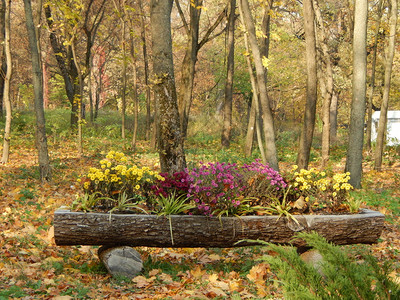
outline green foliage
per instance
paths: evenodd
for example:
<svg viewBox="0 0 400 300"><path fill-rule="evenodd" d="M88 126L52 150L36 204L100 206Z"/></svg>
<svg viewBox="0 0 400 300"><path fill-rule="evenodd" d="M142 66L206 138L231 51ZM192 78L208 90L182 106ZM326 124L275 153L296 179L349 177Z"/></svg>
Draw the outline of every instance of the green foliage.
<svg viewBox="0 0 400 300"><path fill-rule="evenodd" d="M308 245L319 252L323 258L322 262L316 267L311 264L304 261L298 254L294 247L287 247L266 243L268 250L276 252L278 256L264 256L263 259L270 264L271 270L278 276L285 294L285 299L390 299L397 299L400 295L400 286L391 280L389 276L392 267L389 263L379 264L376 258L367 253L361 253L362 261L357 261L351 258L339 247L327 242L324 238L314 233L299 233L296 237L305 240Z"/></svg>
<svg viewBox="0 0 400 300"><path fill-rule="evenodd" d="M13 286L7 289L0 290L0 300L6 300L12 298L20 298L28 295L23 291L21 287L17 286Z"/></svg>
<svg viewBox="0 0 400 300"><path fill-rule="evenodd" d="M186 195L182 195L176 196L174 192L173 194L167 196L163 196L162 194L157 198L155 199L156 203L156 205L155 212L160 216L178 215L190 210L196 207L195 205L189 203L188 198L187 200Z"/></svg>
<svg viewBox="0 0 400 300"><path fill-rule="evenodd" d="M359 189L361 190L355 190L350 193L350 197L354 199L354 201L358 201L366 203L367 205L379 208L380 207L384 207L388 209L393 215L385 214L385 220L394 223L394 216L400 216L400 197L393 196L392 191L388 189L386 190L380 190L378 194L376 190Z"/></svg>

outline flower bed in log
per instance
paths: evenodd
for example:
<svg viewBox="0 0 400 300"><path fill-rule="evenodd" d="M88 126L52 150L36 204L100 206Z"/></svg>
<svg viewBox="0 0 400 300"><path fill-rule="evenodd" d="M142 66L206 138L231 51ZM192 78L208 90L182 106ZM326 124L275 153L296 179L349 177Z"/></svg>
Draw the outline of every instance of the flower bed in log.
<svg viewBox="0 0 400 300"><path fill-rule="evenodd" d="M300 231L309 232L314 231L325 237L329 241L340 245L362 243L375 243L383 230L384 220L384 215L378 212L366 209L357 214L325 215L299 215L293 216L296 220L275 216L216 217L181 215L162 216L139 214L120 214L76 212L64 209L55 210L54 221L55 239L56 245L96 245L119 246L180 247L234 247L252 245L255 243L246 240L261 240L274 243L283 244L291 243L296 246L304 246L303 242L297 239L292 241L294 234Z"/></svg>
<svg viewBox="0 0 400 300"><path fill-rule="evenodd" d="M261 240L274 243L285 244L290 242L298 246L302 246L302 241L290 241L297 231L315 231L330 241L338 244L375 243L382 232L384 216L377 212L359 209L361 203L348 196L352 187L348 182L350 178L350 173L329 173L313 168L309 170L297 170L296 166L286 173L282 174L257 160L243 165L233 163L217 162L201 163L190 169L171 174L158 172L131 162L123 153L112 151L101 161L99 168L90 168L88 173L78 179L82 186L83 194L79 194L69 209L56 210L54 219L55 237L57 245L86 245L180 247L230 247L250 245L255 243L246 240Z"/></svg>

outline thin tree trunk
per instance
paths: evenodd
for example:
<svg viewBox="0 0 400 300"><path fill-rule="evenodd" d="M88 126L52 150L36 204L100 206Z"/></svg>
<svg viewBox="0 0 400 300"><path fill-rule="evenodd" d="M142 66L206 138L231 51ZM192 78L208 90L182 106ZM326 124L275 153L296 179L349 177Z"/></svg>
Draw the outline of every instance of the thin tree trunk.
<svg viewBox="0 0 400 300"><path fill-rule="evenodd" d="M4 85L5 77L7 69L5 53L5 47L4 43L5 37L5 9L6 7L5 0L0 0L0 37L1 37L0 41L1 41L3 45L1 48L1 54L0 81L0 118L3 119L4 115L3 108L3 104L4 104L3 100Z"/></svg>
<svg viewBox="0 0 400 300"><path fill-rule="evenodd" d="M253 92L252 100L250 106L248 121L246 136L245 140L244 153L245 157L250 157L252 153L254 140L256 122L256 118L255 99L254 94Z"/></svg>
<svg viewBox="0 0 400 300"><path fill-rule="evenodd" d="M367 120L366 137L365 146L366 150L371 150L372 121L372 114L373 98L375 86L375 78L376 68L377 52L378 40L381 21L384 1L380 0L378 4L377 18L377 22L375 30L373 49L372 61L371 76L370 88L368 100L367 105Z"/></svg>
<svg viewBox="0 0 400 300"><path fill-rule="evenodd" d="M275 140L273 118L267 93L264 68L262 62L261 54L257 42L255 27L250 11L248 0L240 0L240 13L243 17L245 27L248 33L249 41L253 56L256 72L257 83L262 112L263 114L263 128L265 141L266 157L267 162L274 170L279 170Z"/></svg>
<svg viewBox="0 0 400 300"><path fill-rule="evenodd" d="M123 56L122 63L123 61L122 70L122 95L121 102L122 100L121 111L121 135L122 139L125 139L126 116L126 98L127 76L127 65L126 48L126 44L125 23L125 13L123 13L123 18L121 18L122 27L121 32L122 55Z"/></svg>
<svg viewBox="0 0 400 300"><path fill-rule="evenodd" d="M230 0L230 11L228 21L228 34L227 45L228 49L227 62L227 74L225 86L225 93L223 115L223 125L221 139L221 143L224 148L229 148L230 144L231 137L232 121L233 83L234 71L234 40L235 22L235 18L236 0Z"/></svg>
<svg viewBox="0 0 400 300"><path fill-rule="evenodd" d="M195 0L189 4L190 16L190 26L187 30L188 40L185 54L182 65L182 79L180 98L180 118L182 134L186 137L190 110L191 106L194 83L195 69L199 47L199 26L202 9L198 9L199 6L202 6L203 0Z"/></svg>
<svg viewBox="0 0 400 300"><path fill-rule="evenodd" d="M135 47L133 37L131 33L130 38L130 45L131 43L130 49L132 72L133 77L132 84L133 99L134 105L134 120L133 133L131 145L133 151L135 151L136 147L137 134L138 130L139 105L139 102L137 92L137 60L135 52Z"/></svg>
<svg viewBox="0 0 400 300"><path fill-rule="evenodd" d="M3 99L6 111L6 118L4 134L3 143L3 151L2 156L1 163L6 164L9 158L10 141L11 133L11 126L12 112L10 94L10 84L12 73L12 60L10 46L10 20L11 0L6 0L5 5L5 54L6 58L7 70L5 78L4 85Z"/></svg>
<svg viewBox="0 0 400 300"><path fill-rule="evenodd" d="M141 32L142 50L143 54L144 68L144 79L146 98L146 125L145 132L146 140L150 140L151 126L151 94L149 82L149 67L147 51L147 41L146 36L145 19L142 1L139 1L139 12L141 16L140 18Z"/></svg>
<svg viewBox="0 0 400 300"><path fill-rule="evenodd" d="M362 166L362 159L364 128L365 107L366 89L366 71L367 59L366 46L367 30L368 0L359 0L355 2L354 18L353 61L353 95L351 107L350 125L349 132L349 139L345 170L351 173L349 183L356 188L361 188Z"/></svg>
<svg viewBox="0 0 400 300"><path fill-rule="evenodd" d="M159 113L158 121L159 129L159 152L161 171L172 173L185 170L186 164L185 155L183 145L183 138L180 127L174 72L172 49L171 22L171 13L173 0L151 0L151 11L150 16L151 20L153 55L154 60L153 64L154 74L154 91Z"/></svg>
<svg viewBox="0 0 400 300"><path fill-rule="evenodd" d="M377 136L376 145L375 160L374 169L380 171L381 171L383 150L385 142L385 137L387 125L387 115L389 99L391 80L392 69L395 50L396 35L397 21L397 6L398 8L397 1L399 0L391 0L391 12L389 22L390 29L389 30L389 42L387 50L385 66L384 88L383 93L380 115L378 126L378 132Z"/></svg>
<svg viewBox="0 0 400 300"><path fill-rule="evenodd" d="M316 0L314 0L314 11L318 26L320 28L319 35L319 43L322 49L322 60L324 67L321 67L321 81L324 81L325 88L323 94L322 120L323 124L322 133L322 155L321 168L325 168L329 159L331 137L330 136L330 110L333 93L334 86L333 77L333 73L332 64L328 47L327 42L327 34L323 22L320 9Z"/></svg>
<svg viewBox="0 0 400 300"><path fill-rule="evenodd" d="M88 89L89 101L90 119L90 123L93 123L94 121L94 114L93 95L93 86L92 82L93 72L93 56L91 56L89 66L89 71L87 81Z"/></svg>
<svg viewBox="0 0 400 300"><path fill-rule="evenodd" d="M75 48L75 39L73 39L71 43L71 47L73 56L73 59L78 73L79 87L80 87L79 94L75 92L75 101L73 101L77 103L77 111L78 123L77 121L78 131L77 142L78 156L81 157L83 156L82 130L82 110L83 88L83 78L81 70L78 62L77 59Z"/></svg>
<svg viewBox="0 0 400 300"><path fill-rule="evenodd" d="M262 115L260 109L259 97L259 93L257 84L257 80L254 75L252 64L249 55L247 55L246 60L252 88L253 92L250 115L247 134L246 138L245 155L247 156L251 156L252 149L254 137L254 129L256 129L256 134L257 142L260 152L263 163L266 163L267 161L263 145L262 135L261 128L261 119L260 119ZM244 40L246 52L250 52L248 41L247 34L244 35ZM243 16L241 14L241 20L244 25Z"/></svg>
<svg viewBox="0 0 400 300"><path fill-rule="evenodd" d="M312 0L303 0L304 24L306 47L307 75L307 93L303 127L300 139L299 151L297 159L297 164L301 170L308 168L309 159L311 148L314 131L317 96L317 76L316 53L316 45L314 19L314 12Z"/></svg>
<svg viewBox="0 0 400 300"><path fill-rule="evenodd" d="M49 161L47 142L45 127L45 119L43 101L43 74L41 68L41 64L38 46L38 42L32 15L31 0L24 0L24 4L26 20L26 25L28 34L31 53L34 91L34 103L36 118L36 144L38 152L39 169L41 181L49 181L51 177L51 171Z"/></svg>
<svg viewBox="0 0 400 300"><path fill-rule="evenodd" d="M334 88L333 93L330 108L330 136L331 144L337 142L337 116L338 98L338 94Z"/></svg>

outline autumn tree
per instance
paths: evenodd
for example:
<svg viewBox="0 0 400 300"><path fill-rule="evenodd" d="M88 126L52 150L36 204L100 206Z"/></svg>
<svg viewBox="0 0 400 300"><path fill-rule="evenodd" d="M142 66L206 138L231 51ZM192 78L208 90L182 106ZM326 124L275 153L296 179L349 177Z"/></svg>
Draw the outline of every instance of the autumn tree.
<svg viewBox="0 0 400 300"><path fill-rule="evenodd" d="M275 137L273 117L267 93L265 70L262 61L262 57L259 46L257 42L256 31L248 0L240 0L240 10L248 36L253 59L256 72L257 90L259 94L260 105L261 107L263 119L263 130L265 142L265 154L267 163L276 170L279 170L277 154L275 142Z"/></svg>
<svg viewBox="0 0 400 300"><path fill-rule="evenodd" d="M200 37L199 33L200 23L200 19L203 8L203 0L193 0L188 3L189 7L189 21L187 21L181 8L179 0L175 0L179 14L181 17L187 37L187 44L185 54L181 68L181 87L179 99L180 122L183 136L186 137L190 111L192 103L192 97L194 85L195 71L196 62L197 62L198 53L203 46L213 38L221 33L221 32L212 36L211 35L222 21L225 18L227 7L224 7L210 27L209 26L203 37Z"/></svg>
<svg viewBox="0 0 400 300"><path fill-rule="evenodd" d="M4 132L3 143L3 151L1 161L4 164L8 162L9 156L10 143L11 133L11 129L12 109L10 95L10 84L12 73L12 60L10 46L10 18L11 4L11 0L6 0L4 4L5 4L4 14L5 12L4 23L5 32L4 45L5 53L7 68L4 81L3 98L4 105L6 110L6 119Z"/></svg>
<svg viewBox="0 0 400 300"><path fill-rule="evenodd" d="M361 188L362 166L362 157L364 129L365 106L366 92L366 73L367 57L366 46L367 30L368 0L358 0L355 2L354 17L353 52L353 94L351 106L351 110L348 147L347 150L346 165L345 169L351 174L351 178L349 182L354 188Z"/></svg>
<svg viewBox="0 0 400 300"><path fill-rule="evenodd" d="M230 145L232 121L232 106L233 88L234 66L234 43L235 21L236 0L231 0L230 3L227 31L227 46L228 50L227 59L227 74L225 86L225 92L223 114L223 124L221 138L221 142L222 146L228 148Z"/></svg>
<svg viewBox="0 0 400 300"><path fill-rule="evenodd" d="M41 67L40 55L38 45L38 40L33 19L31 1L29 0L24 0L24 4L26 20L26 24L29 40L31 55L33 79L34 93L34 103L36 118L36 145L38 152L38 156L40 177L42 181L50 181L51 175L48 152L45 122L45 119L43 103L43 73Z"/></svg>
<svg viewBox="0 0 400 300"><path fill-rule="evenodd" d="M385 65L384 87L379 121L378 126L378 131L376 143L375 156L375 162L374 167L377 171L381 169L383 152L387 123L387 113L388 109L391 79L393 64L393 60L395 52L396 31L397 25L398 6L397 3L398 0L391 0L390 14L389 25L389 41L387 49Z"/></svg>
<svg viewBox="0 0 400 300"><path fill-rule="evenodd" d="M171 13L173 0L151 0L150 9L150 14L152 38L153 62L153 67L154 77L153 87L156 103L159 113L158 121L159 131L159 136L158 140L161 171L172 173L179 171L183 171L186 166L185 155L183 145L183 137L180 127L174 71L172 48L171 25Z"/></svg>
<svg viewBox="0 0 400 300"><path fill-rule="evenodd" d="M3 100L4 84L6 71L7 69L5 51L5 43L2 43L3 45L0 50L1 55L0 56L0 118L3 118ZM0 40L4 42L5 32L5 0L1 0L0 3Z"/></svg>
<svg viewBox="0 0 400 300"><path fill-rule="evenodd" d="M369 94L367 104L367 123L365 145L366 149L369 150L371 149L372 121L373 99L375 88L376 70L377 56L378 48L378 44L381 27L381 22L383 11L384 0L379 0L377 7L377 16L374 34L374 42L372 48L371 76L369 84Z"/></svg>
<svg viewBox="0 0 400 300"><path fill-rule="evenodd" d="M315 25L315 15L312 0L303 1L304 28L306 48L307 83L306 100L302 133L301 132L299 150L297 160L297 165L301 168L306 169L308 166L310 153L314 131L317 96L317 79L316 48Z"/></svg>

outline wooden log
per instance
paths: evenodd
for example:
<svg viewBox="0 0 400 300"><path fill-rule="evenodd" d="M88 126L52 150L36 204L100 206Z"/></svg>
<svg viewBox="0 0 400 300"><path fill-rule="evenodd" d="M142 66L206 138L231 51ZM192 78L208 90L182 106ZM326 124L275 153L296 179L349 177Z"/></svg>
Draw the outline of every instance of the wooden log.
<svg viewBox="0 0 400 300"><path fill-rule="evenodd" d="M338 245L363 243L368 244L376 242L382 232L384 223L384 214L370 210L364 210L360 213L348 215L294 215L299 224L290 219L276 216L256 216L226 217L219 218L215 217L180 215L171 215L170 218L151 215L94 213L74 212L60 209L55 211L54 221L55 241L57 245L92 245L129 246L170 247L234 247L251 245L255 243L241 240L249 239L254 240L258 239L273 243L286 244L290 242L295 246L301 247L305 245L304 241L299 240L291 241L295 233L301 231L309 232L315 231L330 241Z"/></svg>

